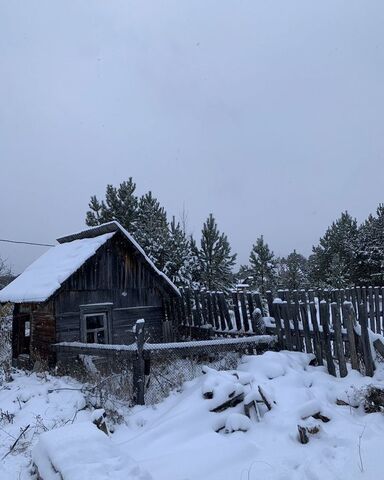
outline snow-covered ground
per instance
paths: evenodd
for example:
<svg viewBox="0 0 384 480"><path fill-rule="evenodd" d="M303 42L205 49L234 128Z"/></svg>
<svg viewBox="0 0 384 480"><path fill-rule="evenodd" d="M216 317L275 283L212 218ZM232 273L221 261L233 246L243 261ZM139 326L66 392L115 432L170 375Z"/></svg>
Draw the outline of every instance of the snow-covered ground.
<svg viewBox="0 0 384 480"><path fill-rule="evenodd" d="M75 476L85 480L123 478L117 473L130 472L138 478L158 480L257 480L294 480L379 479L383 477L384 464L381 455L384 438L384 413L365 413L361 402L364 387L373 384L384 388L384 367L379 366L373 378L364 377L352 370L344 379L330 377L324 367L309 366L310 356L302 353L282 352L267 352L263 355L245 357L236 372L217 372L207 368L204 375L183 385L182 392L174 393L162 403L152 407L137 406L131 410L119 404L119 412L125 420L117 426L109 439L89 433L90 462L98 449L98 476L87 477L83 466L78 467L84 476ZM23 428L30 425L24 437L7 457L0 461L0 478L6 480L31 479L29 465L32 449L35 455L50 455L54 461L68 463L68 456L55 458L55 443L65 449L66 442L75 452L76 434L83 445L81 459L85 462L86 441L84 435L89 429L92 417L80 385L73 380L18 372L14 376L14 381L0 386L0 457L5 456ZM221 412L211 412L231 394L238 395L244 394L246 401L261 400L259 386L273 407L269 410L259 402L260 421L255 411L251 411L251 421L244 416L244 402ZM309 442L304 445L298 442L298 426L320 429L317 433L309 434ZM112 455L120 470L114 475L101 467ZM310 415L319 412L330 419L327 423ZM77 469L72 468L63 480L72 480ZM72 452L74 466L81 458ZM336 400L341 400L350 405L337 405ZM43 432L54 428L58 429L42 436Z"/></svg>

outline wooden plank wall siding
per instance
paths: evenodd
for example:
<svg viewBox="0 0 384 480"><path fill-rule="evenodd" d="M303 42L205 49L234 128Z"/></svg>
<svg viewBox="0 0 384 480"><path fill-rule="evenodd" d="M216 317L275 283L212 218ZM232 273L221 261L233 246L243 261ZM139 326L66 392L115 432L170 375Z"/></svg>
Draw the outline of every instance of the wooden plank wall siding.
<svg viewBox="0 0 384 480"><path fill-rule="evenodd" d="M251 292L235 292L225 295L219 292L203 292L184 290L180 303L170 308L184 330L190 328L192 333L198 327L206 328L210 324L215 335L234 336L253 335L255 331L252 313L257 306L262 312L264 317L271 317L267 321L267 333L276 335L279 341L280 348L296 351L302 351L314 354L319 364L326 362L329 373L336 376L335 360L337 360L339 374L344 377L347 373L346 360L351 361L352 368L362 370L368 375L372 376L375 368L372 356L368 332L383 334L383 309L384 287L356 287L352 289L336 290L306 290L296 291L280 290L274 295L268 291L265 298L261 298L259 294Z"/></svg>
<svg viewBox="0 0 384 480"><path fill-rule="evenodd" d="M176 295L164 280L156 274L143 258L120 233L116 233L110 240L98 250L97 254L84 263L62 286L54 298L54 302L56 322L57 341L80 341L80 305L107 303L112 304L111 343L131 343L133 339L132 327L138 318L146 318L147 331L152 341L163 341L163 322L167 319L165 307Z"/></svg>

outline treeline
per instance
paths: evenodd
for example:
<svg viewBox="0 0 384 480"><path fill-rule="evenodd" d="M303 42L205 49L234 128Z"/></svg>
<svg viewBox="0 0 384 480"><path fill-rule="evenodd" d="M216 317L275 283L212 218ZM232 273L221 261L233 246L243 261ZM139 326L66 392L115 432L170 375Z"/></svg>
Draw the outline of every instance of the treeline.
<svg viewBox="0 0 384 480"><path fill-rule="evenodd" d="M238 271L234 272L236 257L225 234L220 231L214 216L210 213L202 227L200 238L196 239L188 233L185 216L177 221L174 216L170 220L164 208L150 191L142 196L136 195L136 184L130 178L118 186L108 185L104 199L100 200L95 196L91 197L86 218L87 225L94 226L115 219L132 234L159 269L166 273L176 285L215 290L228 290L238 284L245 284L252 288L263 292L270 289L285 288L296 289L312 287L331 288L340 288L355 285L382 285L384 268L384 204L379 204L375 215L371 215L360 225L348 212L344 212L327 230L308 258L295 251L284 257L277 257L262 236L258 237L251 248L248 265L242 265Z"/></svg>

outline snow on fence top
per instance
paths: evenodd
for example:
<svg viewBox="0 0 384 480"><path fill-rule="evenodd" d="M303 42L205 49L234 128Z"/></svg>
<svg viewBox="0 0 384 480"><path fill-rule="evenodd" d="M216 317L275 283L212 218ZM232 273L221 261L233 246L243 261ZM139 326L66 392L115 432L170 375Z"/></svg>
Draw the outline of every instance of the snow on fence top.
<svg viewBox="0 0 384 480"><path fill-rule="evenodd" d="M85 238L66 243L60 244L50 249L29 266L25 271L6 287L0 291L0 302L12 302L16 303L29 302L38 302L47 300L55 291L59 289L62 283L70 276L87 260L96 253L99 247L114 235L114 233L109 233L92 238Z"/></svg>

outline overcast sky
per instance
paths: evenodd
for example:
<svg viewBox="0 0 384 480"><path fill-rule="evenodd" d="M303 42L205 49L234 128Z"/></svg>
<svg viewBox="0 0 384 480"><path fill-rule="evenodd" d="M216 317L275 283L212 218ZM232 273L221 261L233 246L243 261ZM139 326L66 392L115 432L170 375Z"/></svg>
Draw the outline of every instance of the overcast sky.
<svg viewBox="0 0 384 480"><path fill-rule="evenodd" d="M107 183L117 184L132 175L141 194L151 189L171 214L179 215L184 205L188 213L190 230L197 235L208 212L213 212L221 229L226 232L241 264L246 262L253 242L262 233L276 254L286 254L295 249L307 255L331 222L346 208L361 221L384 199L384 0L273 0L164 0L0 1L0 238L52 243L59 236L82 228L90 195L103 196ZM38 247L0 245L0 256L7 259L17 274L45 250Z"/></svg>

